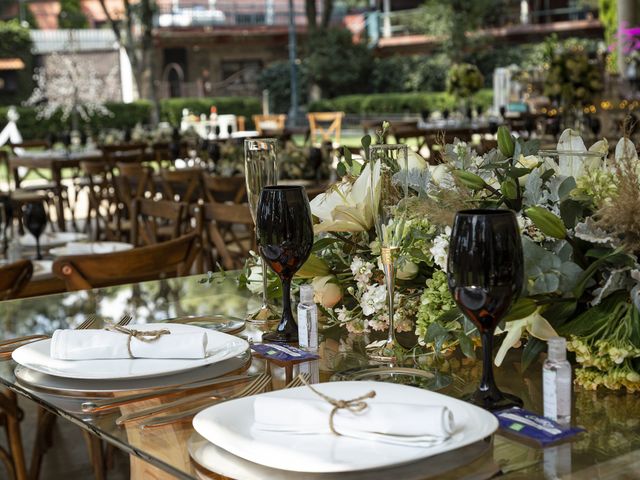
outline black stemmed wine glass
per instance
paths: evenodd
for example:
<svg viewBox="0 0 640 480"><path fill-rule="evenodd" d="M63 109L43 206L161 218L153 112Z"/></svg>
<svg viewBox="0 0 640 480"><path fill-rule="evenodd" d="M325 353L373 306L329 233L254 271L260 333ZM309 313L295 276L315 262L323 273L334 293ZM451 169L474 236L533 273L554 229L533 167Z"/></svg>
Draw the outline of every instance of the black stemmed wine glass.
<svg viewBox="0 0 640 480"><path fill-rule="evenodd" d="M265 186L261 193L257 211L256 228L260 253L266 264L280 277L282 284L283 306L282 317L275 331L263 334L263 341L285 343L294 343L298 341L298 328L291 311L290 288L293 276L309 257L313 244L314 236L309 202L304 188L300 186Z"/></svg>
<svg viewBox="0 0 640 480"><path fill-rule="evenodd" d="M43 203L30 203L25 206L23 214L23 220L25 228L36 238L36 259L41 261L42 257L40 246L40 237L46 227L48 219Z"/></svg>
<svg viewBox="0 0 640 480"><path fill-rule="evenodd" d="M514 406L522 406L522 401L515 396L501 392L496 385L493 374L493 337L495 328L517 298L523 286L524 276L524 265L521 238L514 213L509 210L476 209L459 211L456 215L450 240L448 262L448 285L455 301L466 317L475 324L481 335L483 351L483 367L482 380L478 390L469 397L469 402L489 410L497 410Z"/></svg>

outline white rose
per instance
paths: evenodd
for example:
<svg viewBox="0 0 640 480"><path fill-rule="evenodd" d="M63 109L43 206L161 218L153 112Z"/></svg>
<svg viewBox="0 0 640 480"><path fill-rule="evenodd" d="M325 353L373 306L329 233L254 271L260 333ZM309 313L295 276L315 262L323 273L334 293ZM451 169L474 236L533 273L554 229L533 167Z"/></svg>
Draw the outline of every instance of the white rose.
<svg viewBox="0 0 640 480"><path fill-rule="evenodd" d="M262 272L262 267L259 265L251 267L250 272L247 278L247 287L253 294L261 293L263 289Z"/></svg>
<svg viewBox="0 0 640 480"><path fill-rule="evenodd" d="M522 167L532 169L538 166L538 165L541 161L541 160L538 156L534 155L530 155L525 157L524 155L520 155L518 162Z"/></svg>
<svg viewBox="0 0 640 480"><path fill-rule="evenodd" d="M342 298L342 288L336 282L335 284L336 277L331 275L327 275L329 276L317 277L311 282L314 289L314 301L326 308L331 308L337 304Z"/></svg>

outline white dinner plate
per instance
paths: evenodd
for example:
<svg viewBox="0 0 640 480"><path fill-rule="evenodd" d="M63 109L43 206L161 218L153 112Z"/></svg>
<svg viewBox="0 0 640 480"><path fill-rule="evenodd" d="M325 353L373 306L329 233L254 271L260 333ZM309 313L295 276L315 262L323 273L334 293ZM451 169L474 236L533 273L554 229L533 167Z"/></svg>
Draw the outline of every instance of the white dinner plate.
<svg viewBox="0 0 640 480"><path fill-rule="evenodd" d="M446 405L453 413L456 427L454 433L448 441L429 448L402 446L327 434L299 435L281 432L261 431L253 429L255 396L242 398L218 404L203 410L192 420L195 430L213 444L241 458L273 468L292 471L321 473L358 471L399 465L457 449L479 441L493 434L498 429L498 421L492 414L471 404L440 394L419 388L384 382L364 382L354 381L325 383L314 385L318 390L336 399L352 399L375 389L376 397L366 401L371 404L381 402L433 405ZM316 394L306 386L261 394L270 396L318 400Z"/></svg>
<svg viewBox="0 0 640 480"><path fill-rule="evenodd" d="M19 382L26 387L51 394L75 396L109 397L116 392L124 392L134 390L149 390L213 379L237 370L241 370L250 360L251 354L247 351L229 359L199 368L174 374L144 378L108 380L95 380L64 378L37 372L21 365L16 366L15 375Z"/></svg>
<svg viewBox="0 0 640 480"><path fill-rule="evenodd" d="M207 350L207 357L200 359L147 359L77 360L73 361L54 359L50 355L50 339L39 341L20 347L13 352L12 357L17 363L38 372L60 377L80 379L107 380L141 378L172 374L197 368L216 363L237 356L249 349L248 341L226 334L207 329L206 333L208 337ZM201 329L196 326L176 324L161 324L161 328L166 328L173 332L183 332L192 329ZM131 326L139 330L156 330L160 325L152 324Z"/></svg>
<svg viewBox="0 0 640 480"><path fill-rule="evenodd" d="M40 237L40 244L42 248L47 248L64 245L70 242L74 242L86 240L88 237L86 234L73 232L45 232ZM28 233L20 238L19 242L23 247L32 248L36 248L36 239L32 234Z"/></svg>
<svg viewBox="0 0 640 480"><path fill-rule="evenodd" d="M100 242L69 243L65 246L53 248L50 250L50 254L56 256L82 255L93 254L100 254L111 253L129 250L133 248L132 244L121 242L109 242L104 241Z"/></svg>

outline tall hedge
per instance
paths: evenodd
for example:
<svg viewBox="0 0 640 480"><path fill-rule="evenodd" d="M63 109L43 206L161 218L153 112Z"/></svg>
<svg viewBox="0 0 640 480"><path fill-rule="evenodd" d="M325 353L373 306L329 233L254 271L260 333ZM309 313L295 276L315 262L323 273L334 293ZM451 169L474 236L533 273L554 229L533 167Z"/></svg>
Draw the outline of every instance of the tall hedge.
<svg viewBox="0 0 640 480"><path fill-rule="evenodd" d="M260 113L261 107L259 100L253 98L226 97L222 98L187 98L167 99L161 101L161 119L177 126L182 116L182 109L186 108L198 115L210 112L211 105L216 105L219 114L227 114L246 115L248 122L247 126L251 126L251 115ZM105 106L113 113L109 116L93 116L89 122L81 122L82 128L95 132L101 129L123 129L132 128L137 124L145 125L149 123L151 104L148 100L140 100L129 104L119 103L110 103ZM69 121L63 122L58 113L47 120L38 118L36 110L31 107L17 107L20 118L18 122L18 127L24 139L38 139L45 138L52 132L58 133L70 130ZM0 131L7 122L6 114L9 107L0 107Z"/></svg>
<svg viewBox="0 0 640 480"><path fill-rule="evenodd" d="M23 27L17 19L6 21L0 21L0 58L19 58L25 65L25 69L18 71L18 88L17 92L4 92L0 91L0 105L8 104L12 102L17 103L28 98L33 88L33 56L31 52L32 46L32 42L28 28Z"/></svg>
<svg viewBox="0 0 640 480"><path fill-rule="evenodd" d="M453 109L459 106L459 101L453 96L444 92L428 92L426 93L397 93L350 95L312 102L309 106L309 111L342 111L346 113L363 115L370 114L401 113L419 113L424 110L434 110ZM486 109L491 105L493 96L492 89L482 89L473 96L473 105L480 106Z"/></svg>

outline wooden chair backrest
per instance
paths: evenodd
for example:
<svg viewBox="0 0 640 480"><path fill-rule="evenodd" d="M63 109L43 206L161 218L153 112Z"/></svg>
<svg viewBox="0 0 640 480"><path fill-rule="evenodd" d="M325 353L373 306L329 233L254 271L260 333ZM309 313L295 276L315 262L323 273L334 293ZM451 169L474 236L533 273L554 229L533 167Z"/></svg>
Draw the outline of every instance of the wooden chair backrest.
<svg viewBox="0 0 640 480"><path fill-rule="evenodd" d="M9 145L11 150L15 155L17 149L26 149L24 150L33 149L47 149L51 147L50 142L46 140L28 140L18 143L10 143Z"/></svg>
<svg viewBox="0 0 640 480"><path fill-rule="evenodd" d="M205 194L206 201L213 203L226 203L224 202L241 203L246 201L246 180L244 176L238 176L226 177L214 176L207 173L203 172L201 177L203 189Z"/></svg>
<svg viewBox="0 0 640 480"><path fill-rule="evenodd" d="M114 184L118 200L123 203L127 210L134 198L144 198L147 193L155 194L155 186L153 180L153 173L152 169L139 163L118 163L116 165L119 173L114 179Z"/></svg>
<svg viewBox="0 0 640 480"><path fill-rule="evenodd" d="M0 269L0 300L5 300L18 297L17 296L20 292L27 284L31 278L33 273L33 264L28 260L19 260L19 261L1 266Z"/></svg>
<svg viewBox="0 0 640 480"><path fill-rule="evenodd" d="M187 228L187 224L188 204L181 202L177 202L166 200L156 200L137 198L132 201L131 210L131 239L133 244L138 246L155 244L170 239L175 239L185 232Z"/></svg>
<svg viewBox="0 0 640 480"><path fill-rule="evenodd" d="M201 176L203 172L202 169L197 169L168 170L161 170L160 175L162 183L163 197L169 200L184 202L190 204L195 203L203 197L202 190Z"/></svg>
<svg viewBox="0 0 640 480"><path fill-rule="evenodd" d="M105 158L111 165L115 165L117 163L142 163L145 159L146 144L142 143L129 143L131 144L111 145L107 145L100 147L103 153Z"/></svg>
<svg viewBox="0 0 640 480"><path fill-rule="evenodd" d="M259 135L263 135L265 131L271 131L275 130L280 131L284 130L286 125L287 115L285 114L273 114L269 115L253 115L252 117L254 124L255 128L259 133Z"/></svg>
<svg viewBox="0 0 640 480"><path fill-rule="evenodd" d="M215 269L215 262L219 263L224 269L229 270L242 268L245 260L249 255L249 250L254 247L254 224L248 204L235 204L207 203L202 205L198 205L194 210L197 221L197 231L201 236L203 248L203 254L214 260L208 269ZM238 227L244 227L246 235L239 236ZM248 243L247 237L251 239Z"/></svg>
<svg viewBox="0 0 640 480"><path fill-rule="evenodd" d="M320 145L325 142L340 143L342 121L344 116L344 112L313 112L306 114L309 122L311 145ZM329 126L322 126L326 124Z"/></svg>
<svg viewBox="0 0 640 480"><path fill-rule="evenodd" d="M169 241L153 245L115 253L71 256L61 257L55 260L53 266L53 272L56 276L64 281L68 291L82 290L124 284L188 274L200 247L200 240L196 232Z"/></svg>

